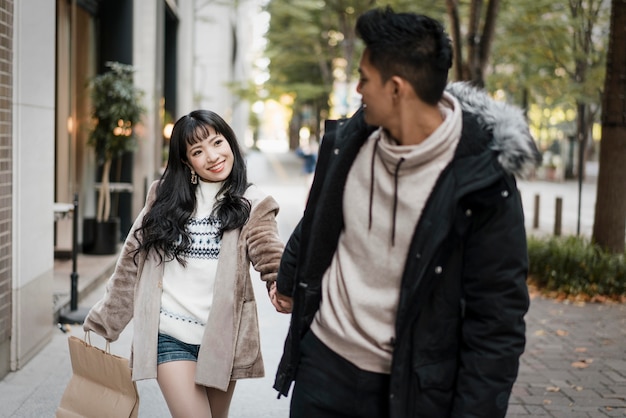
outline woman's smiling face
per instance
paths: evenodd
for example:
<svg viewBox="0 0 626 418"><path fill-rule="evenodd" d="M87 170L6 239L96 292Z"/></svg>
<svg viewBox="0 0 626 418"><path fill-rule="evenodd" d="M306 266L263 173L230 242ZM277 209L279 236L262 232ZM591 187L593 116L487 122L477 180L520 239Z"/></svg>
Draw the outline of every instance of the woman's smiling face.
<svg viewBox="0 0 626 418"><path fill-rule="evenodd" d="M193 144L187 144L187 150L186 154L189 165L201 180L211 182L221 182L227 179L231 174L234 162L234 156L230 145L224 136L216 132L212 126L206 129L208 136Z"/></svg>

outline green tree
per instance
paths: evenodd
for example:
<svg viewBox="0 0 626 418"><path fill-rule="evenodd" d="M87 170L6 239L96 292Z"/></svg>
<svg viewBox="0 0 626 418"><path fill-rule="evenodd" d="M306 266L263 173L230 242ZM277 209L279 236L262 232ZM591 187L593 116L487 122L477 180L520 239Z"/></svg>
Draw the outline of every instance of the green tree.
<svg viewBox="0 0 626 418"><path fill-rule="evenodd" d="M577 119L576 138L578 142L578 146L584 150L590 142L592 124L600 107L593 105L598 103L601 94L603 70L606 57L606 26L602 27L599 23L608 21L609 6L607 0L569 0L568 4L569 16L571 22L570 35L572 39L570 48L571 58L569 62L558 60L559 56L555 51L554 57L565 70L571 81L571 90L574 96L577 113ZM578 174L584 176L584 161Z"/></svg>
<svg viewBox="0 0 626 418"><path fill-rule="evenodd" d="M270 79L265 86L271 97L277 98L284 94L290 94L294 99L290 135L292 146L297 142L297 133L300 126L307 124L315 135L321 119L327 118L330 107L329 99L334 86L337 81L349 86L355 78L362 46L357 40L354 30L356 20L360 14L372 8L390 5L397 11L417 11L423 13L435 11L436 17L441 17L445 11L436 0L425 1L418 5L413 1L407 0L386 1L364 0L272 0L265 6L271 17L267 38L266 54L270 61L269 67ZM310 112L302 111L311 108Z"/></svg>
<svg viewBox="0 0 626 418"><path fill-rule="evenodd" d="M612 5L606 76L604 87L602 118L602 135L600 153L600 161L593 235L593 239L601 246L615 253L624 253L626 234L626 100L626 50L624 46L626 42L626 2L619 0L613 0Z"/></svg>
<svg viewBox="0 0 626 418"><path fill-rule="evenodd" d="M266 53L270 61L269 67L270 79L266 87L274 98L286 93L294 98L291 135L293 147L297 140L297 133L301 124L309 125L315 135L319 119L327 116L330 105L329 100L336 77L343 73L344 80L349 83L356 54L356 45L353 28L356 16L367 6L367 2L345 1L272 0L267 6L267 10L270 14L270 25L267 35L267 46ZM312 115L311 120L303 120L303 109L313 109L306 113Z"/></svg>
<svg viewBox="0 0 626 418"><path fill-rule="evenodd" d="M109 221L111 201L109 189L109 176L112 162L114 158L121 157L124 152L133 150L136 145L135 125L139 122L145 110L141 101L144 93L133 84L134 67L117 62L107 62L106 64L109 70L94 77L89 83L94 125L89 135L88 144L94 147L99 162L102 166L101 185L97 207L97 222Z"/></svg>
<svg viewBox="0 0 626 418"><path fill-rule="evenodd" d="M572 0L557 2L550 0L536 0L532 2L503 1L493 55L493 71L486 81L489 90L502 89L510 93L521 106L528 108L531 101L546 107L573 109L576 113L576 123L568 134L577 139L584 149L590 142L592 124L598 119L600 104L600 95L603 87L604 65L606 54L606 36L608 29L609 3L605 0Z"/></svg>
<svg viewBox="0 0 626 418"><path fill-rule="evenodd" d="M491 70L487 80L487 88L492 91L499 89L506 91L512 99L524 108L528 108L530 100L548 105L561 106L570 102L567 91L568 81L565 72L554 59L555 50L564 51L569 41L567 25L562 25L564 9L561 4L556 4L551 0L538 0L531 2L503 1L499 23L496 29Z"/></svg>

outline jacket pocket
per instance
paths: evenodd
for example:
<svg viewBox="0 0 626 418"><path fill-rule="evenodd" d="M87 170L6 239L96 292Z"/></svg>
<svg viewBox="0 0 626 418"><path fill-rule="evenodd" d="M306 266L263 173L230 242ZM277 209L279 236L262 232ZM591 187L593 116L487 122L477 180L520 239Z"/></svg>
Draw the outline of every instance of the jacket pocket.
<svg viewBox="0 0 626 418"><path fill-rule="evenodd" d="M455 359L452 359L413 367L413 380L412 391L414 395L407 398L407 410L411 416L416 416L432 418L450 416L452 408L452 402L455 390L456 368L457 363Z"/></svg>
<svg viewBox="0 0 626 418"><path fill-rule="evenodd" d="M414 366L414 371L416 375L420 389L423 391L431 389L435 389L447 391L452 389L455 383L456 377L456 367L457 363L456 359L449 359L438 362L419 366Z"/></svg>
<svg viewBox="0 0 626 418"><path fill-rule="evenodd" d="M260 344L258 320L256 304L254 300L243 302L241 317L236 342L233 368L250 368L257 360L260 353Z"/></svg>

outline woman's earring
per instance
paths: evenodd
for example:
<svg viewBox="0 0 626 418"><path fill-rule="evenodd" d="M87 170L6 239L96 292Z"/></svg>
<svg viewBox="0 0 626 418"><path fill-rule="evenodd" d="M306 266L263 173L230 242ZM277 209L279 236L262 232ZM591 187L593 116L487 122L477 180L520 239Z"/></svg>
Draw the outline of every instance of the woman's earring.
<svg viewBox="0 0 626 418"><path fill-rule="evenodd" d="M191 170L191 180L190 178L191 184L197 184L198 182L197 173L196 175L195 171Z"/></svg>

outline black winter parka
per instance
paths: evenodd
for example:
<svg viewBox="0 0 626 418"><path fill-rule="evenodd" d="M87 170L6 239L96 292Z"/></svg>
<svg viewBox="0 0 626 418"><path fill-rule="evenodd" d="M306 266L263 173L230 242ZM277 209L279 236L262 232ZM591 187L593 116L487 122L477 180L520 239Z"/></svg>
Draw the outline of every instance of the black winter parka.
<svg viewBox="0 0 626 418"><path fill-rule="evenodd" d="M538 163L538 152L519 109L492 101L487 95L464 84L454 83L447 88L463 105L463 125L462 136L452 161L440 175L424 208L411 242L402 279L396 322L396 339L393 352L389 394L390 404L389 416L393 418L422 417L504 417L525 344L525 315L529 306L527 286L527 248L522 205L514 175L524 175ZM349 170L361 147L374 128L365 124L360 110L350 119L338 122L336 129L328 129L321 143L317 170L303 217L287 243L279 271L277 284L279 292L293 297L293 312L284 352L276 377L274 388L286 396L297 371L300 340L307 331L320 304L323 276L333 257L343 225L343 215L349 216L350 208L343 207L343 192Z"/></svg>

